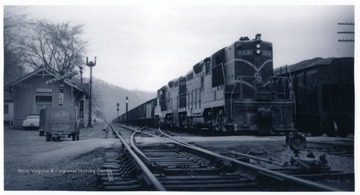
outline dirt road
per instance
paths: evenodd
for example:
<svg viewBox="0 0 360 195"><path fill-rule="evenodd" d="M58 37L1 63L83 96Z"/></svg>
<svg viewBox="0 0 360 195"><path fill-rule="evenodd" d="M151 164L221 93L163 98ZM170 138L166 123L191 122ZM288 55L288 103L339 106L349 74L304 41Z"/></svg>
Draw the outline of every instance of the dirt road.
<svg viewBox="0 0 360 195"><path fill-rule="evenodd" d="M40 137L38 131L10 130L5 128L4 133L4 190L53 190L88 191L97 190L96 183L96 178L97 170L101 164L105 148L110 147L117 141L109 135L108 139L104 130L99 125L93 128L82 129L79 141L73 141L69 138L59 141L46 142L44 136Z"/></svg>

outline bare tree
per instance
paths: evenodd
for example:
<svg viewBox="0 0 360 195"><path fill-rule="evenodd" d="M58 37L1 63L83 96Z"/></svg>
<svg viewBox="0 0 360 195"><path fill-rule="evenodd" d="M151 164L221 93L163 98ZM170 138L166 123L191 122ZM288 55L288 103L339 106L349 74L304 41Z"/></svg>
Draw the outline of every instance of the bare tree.
<svg viewBox="0 0 360 195"><path fill-rule="evenodd" d="M22 41L24 34L22 30L26 28L27 24L26 14L18 14L22 11L15 7L9 6L5 6L4 9L4 26L3 24L4 42L4 83L5 85L15 80L25 74L25 69L23 65L23 61L22 48L20 45Z"/></svg>
<svg viewBox="0 0 360 195"><path fill-rule="evenodd" d="M83 25L72 25L69 23L61 23L55 24L44 20L30 23L27 36L22 45L24 50L25 58L25 62L35 68L38 68L44 66L53 69L61 75L73 72L77 66L83 66L84 64L83 60L87 42L81 39L81 36L83 32Z"/></svg>

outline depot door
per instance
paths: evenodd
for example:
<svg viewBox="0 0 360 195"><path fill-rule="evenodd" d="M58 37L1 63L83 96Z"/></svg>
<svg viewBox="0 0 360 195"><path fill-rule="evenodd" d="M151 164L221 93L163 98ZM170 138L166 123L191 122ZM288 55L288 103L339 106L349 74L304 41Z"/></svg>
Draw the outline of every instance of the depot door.
<svg viewBox="0 0 360 195"><path fill-rule="evenodd" d="M46 109L46 107L51 106L52 106L52 104L53 100L52 95L36 95L35 98L35 104L34 109L35 113L33 114L40 114L40 110L42 109Z"/></svg>

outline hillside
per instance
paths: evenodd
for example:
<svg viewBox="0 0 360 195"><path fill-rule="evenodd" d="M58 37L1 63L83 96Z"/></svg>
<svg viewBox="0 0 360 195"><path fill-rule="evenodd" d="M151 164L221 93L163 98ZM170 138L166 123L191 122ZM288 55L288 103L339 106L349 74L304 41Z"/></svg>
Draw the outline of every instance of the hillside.
<svg viewBox="0 0 360 195"><path fill-rule="evenodd" d="M93 81L93 112L97 117L102 118L104 117L107 121L110 121L116 117L117 113L117 103L120 103L119 110L119 115L125 113L126 109L126 103L125 100L127 95L129 99L129 103L128 108L129 110L151 99L156 97L156 92L148 92L132 90L128 90L114 85L106 82L102 80L94 78Z"/></svg>

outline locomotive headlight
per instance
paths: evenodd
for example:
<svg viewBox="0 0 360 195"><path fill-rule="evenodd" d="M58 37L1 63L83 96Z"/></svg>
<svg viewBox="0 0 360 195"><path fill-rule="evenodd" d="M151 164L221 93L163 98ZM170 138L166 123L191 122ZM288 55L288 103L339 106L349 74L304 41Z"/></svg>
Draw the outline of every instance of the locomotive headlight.
<svg viewBox="0 0 360 195"><path fill-rule="evenodd" d="M258 54L258 56L261 52L261 50L260 49L256 49L256 54Z"/></svg>
<svg viewBox="0 0 360 195"><path fill-rule="evenodd" d="M260 44L256 44L256 48L260 49L258 48L260 48Z"/></svg>

